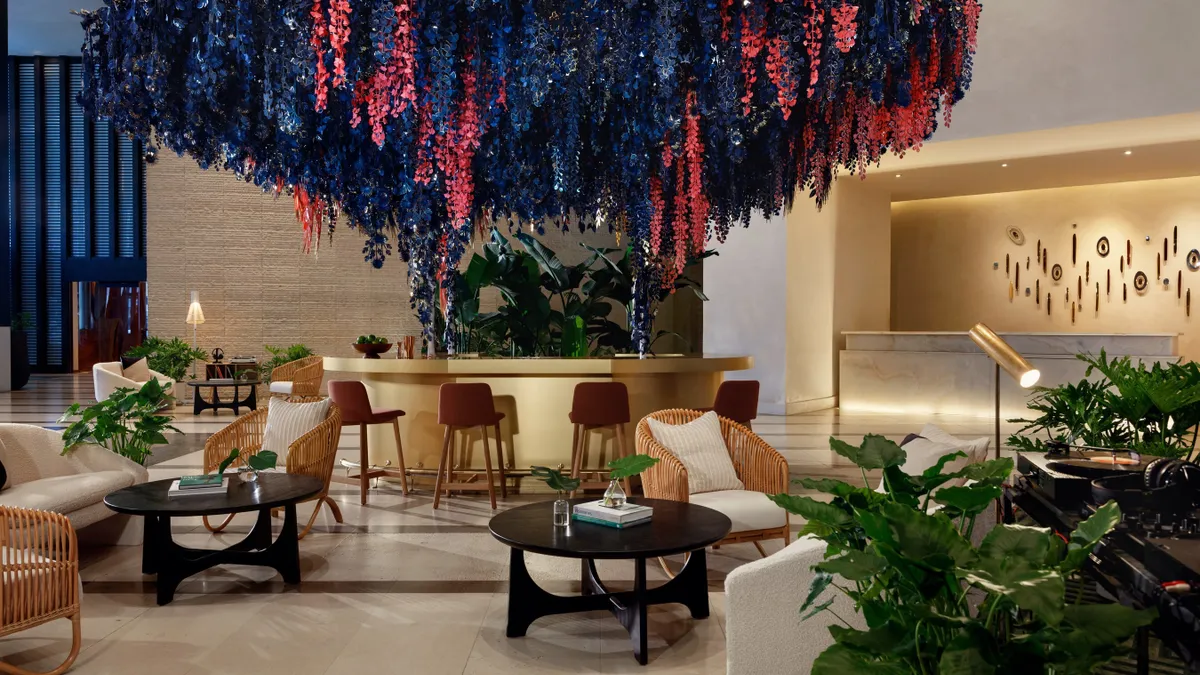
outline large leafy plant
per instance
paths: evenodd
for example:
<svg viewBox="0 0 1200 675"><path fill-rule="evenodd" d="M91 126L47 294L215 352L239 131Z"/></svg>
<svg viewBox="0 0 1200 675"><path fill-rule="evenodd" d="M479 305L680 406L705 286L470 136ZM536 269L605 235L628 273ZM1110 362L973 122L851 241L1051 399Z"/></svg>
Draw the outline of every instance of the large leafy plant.
<svg viewBox="0 0 1200 675"><path fill-rule="evenodd" d="M139 389L119 388L108 398L86 408L78 403L72 404L59 419L60 424L76 417L63 431L64 446L63 455L82 443L94 443L141 464L151 455L153 446L167 444L165 431L179 431L170 425L171 417L159 414L162 402L171 396L156 379L151 379Z"/></svg>
<svg viewBox="0 0 1200 675"><path fill-rule="evenodd" d="M920 475L910 476L899 469L906 460L905 450L881 436L870 435L857 447L831 437L831 449L859 466L865 482L862 487L831 479L803 479L802 485L833 496L829 502L783 493L772 497L780 506L808 520L802 532L827 543L825 560L819 564L802 611L806 619L830 610L833 599L823 599L828 592L841 592L853 600L867 627L861 630L843 621L829 627L835 642L813 662L814 675L839 675L852 672L893 674L1086 673L1122 652L1122 642L1155 617L1154 611L1138 611L1118 605L1084 606L1066 602L1065 581L1078 571L1094 546L1121 518L1116 502L1110 502L1081 524L1065 542L1047 528L1000 524L987 533L978 549L970 542L977 517L992 506L1013 466L1011 458L1001 458L947 472L945 467L964 453L949 453ZM873 490L867 481L867 471L883 470L882 491ZM964 486L950 483L967 478Z"/></svg>
<svg viewBox="0 0 1200 675"><path fill-rule="evenodd" d="M1084 354L1076 357L1088 364L1086 378L1098 372L1102 377L1098 380L1084 380L1051 388L1040 388L1028 405L1038 415L1031 419L1020 418L1011 420L1026 425L1009 439L1009 444L1027 451L1045 451L1045 442L1037 436L1043 433L1052 441L1112 448L1129 448L1148 454L1175 457L1187 456L1194 451L1200 414L1200 366L1192 362L1148 366L1144 363L1134 363L1129 356L1110 359L1102 349L1098 357Z"/></svg>
<svg viewBox="0 0 1200 675"><path fill-rule="evenodd" d="M188 375L188 371L196 361L207 361L207 355L203 350L195 349L187 342L177 337L167 339L150 335L139 345L128 350L124 355L129 358L146 358L150 369L159 372L176 381L181 381Z"/></svg>
<svg viewBox="0 0 1200 675"><path fill-rule="evenodd" d="M275 347L271 345L264 345L265 350L270 354L270 358L259 366L260 378L264 383L269 383L271 374L274 369L284 364L314 355L313 350L306 345L299 343L284 347Z"/></svg>

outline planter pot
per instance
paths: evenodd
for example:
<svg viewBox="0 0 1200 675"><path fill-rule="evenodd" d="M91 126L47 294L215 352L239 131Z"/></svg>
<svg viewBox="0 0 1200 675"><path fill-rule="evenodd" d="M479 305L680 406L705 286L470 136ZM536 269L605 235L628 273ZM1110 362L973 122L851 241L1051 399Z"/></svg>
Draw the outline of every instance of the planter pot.
<svg viewBox="0 0 1200 675"><path fill-rule="evenodd" d="M11 357L11 390L18 390L24 387L28 382L31 370L28 355L27 333L22 330L11 330L10 335Z"/></svg>
<svg viewBox="0 0 1200 675"><path fill-rule="evenodd" d="M177 381L173 386L173 397L174 395L176 405L184 405L188 387L186 383Z"/></svg>

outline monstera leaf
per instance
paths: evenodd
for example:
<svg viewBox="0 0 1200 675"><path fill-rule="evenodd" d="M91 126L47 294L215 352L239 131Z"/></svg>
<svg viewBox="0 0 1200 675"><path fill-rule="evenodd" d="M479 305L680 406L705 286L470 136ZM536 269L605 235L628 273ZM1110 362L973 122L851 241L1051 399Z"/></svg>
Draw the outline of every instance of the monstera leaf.
<svg viewBox="0 0 1200 675"><path fill-rule="evenodd" d="M550 488L560 492L572 492L578 489L581 483L580 479L565 476L558 470L543 466L533 466L530 472L533 477L544 481Z"/></svg>
<svg viewBox="0 0 1200 675"><path fill-rule="evenodd" d="M637 475L659 463L660 459L642 454L633 454L610 461L607 465L611 472L610 479L615 480L624 479Z"/></svg>

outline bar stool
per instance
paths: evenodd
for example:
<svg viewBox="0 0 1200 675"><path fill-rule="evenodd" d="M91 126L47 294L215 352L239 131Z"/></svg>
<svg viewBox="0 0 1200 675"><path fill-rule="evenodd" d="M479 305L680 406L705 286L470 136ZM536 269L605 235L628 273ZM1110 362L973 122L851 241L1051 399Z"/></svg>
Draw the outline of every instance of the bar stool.
<svg viewBox="0 0 1200 675"><path fill-rule="evenodd" d="M443 383L439 389L438 422L446 427L438 471L435 483L433 508L438 509L443 489L448 494L451 489L471 491L488 490L492 510L497 507L488 436L488 427L493 427L496 435L498 468L502 498L507 496L500 422L505 416L495 410L490 386L485 383ZM478 426L482 433L487 481L485 488L477 482L455 482L453 432L466 430Z"/></svg>
<svg viewBox="0 0 1200 675"><path fill-rule="evenodd" d="M390 423L393 427L398 452L399 472L403 494L408 495L409 489L405 469L401 439L397 420L406 414L404 410L395 410L375 408L371 406L365 386L360 381L329 381L328 386L329 395L342 411L342 426L358 426L360 431L360 466L358 476L336 476L332 479L340 483L359 484L361 504L366 505L370 478L393 474L385 469L369 469L367 425Z"/></svg>
<svg viewBox="0 0 1200 675"><path fill-rule="evenodd" d="M573 424L573 434L571 468L571 476L577 478L582 473L600 474L604 470L582 472L583 457L588 447L588 432L597 429L611 428L615 430L616 454L620 457L628 456L629 452L626 442L624 425L629 423L631 418L627 388L623 382L586 382L575 385L569 419ZM599 481L581 483L581 489L604 488L609 483ZM624 490L630 494L630 481L627 477L624 481Z"/></svg>
<svg viewBox="0 0 1200 675"><path fill-rule="evenodd" d="M715 396L714 405L710 408L698 408L701 412L714 411L720 416L732 420L751 430L752 420L756 419L760 385L758 380L728 380L721 383Z"/></svg>

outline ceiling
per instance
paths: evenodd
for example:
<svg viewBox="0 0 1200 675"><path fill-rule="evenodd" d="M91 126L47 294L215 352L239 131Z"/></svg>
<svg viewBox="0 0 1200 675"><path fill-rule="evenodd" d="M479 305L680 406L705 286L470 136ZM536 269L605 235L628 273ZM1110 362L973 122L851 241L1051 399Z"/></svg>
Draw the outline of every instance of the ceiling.
<svg viewBox="0 0 1200 675"><path fill-rule="evenodd" d="M82 46L83 34L79 18L69 13L74 10L99 7L102 0L7 0L9 55L39 55L50 56L79 55Z"/></svg>

